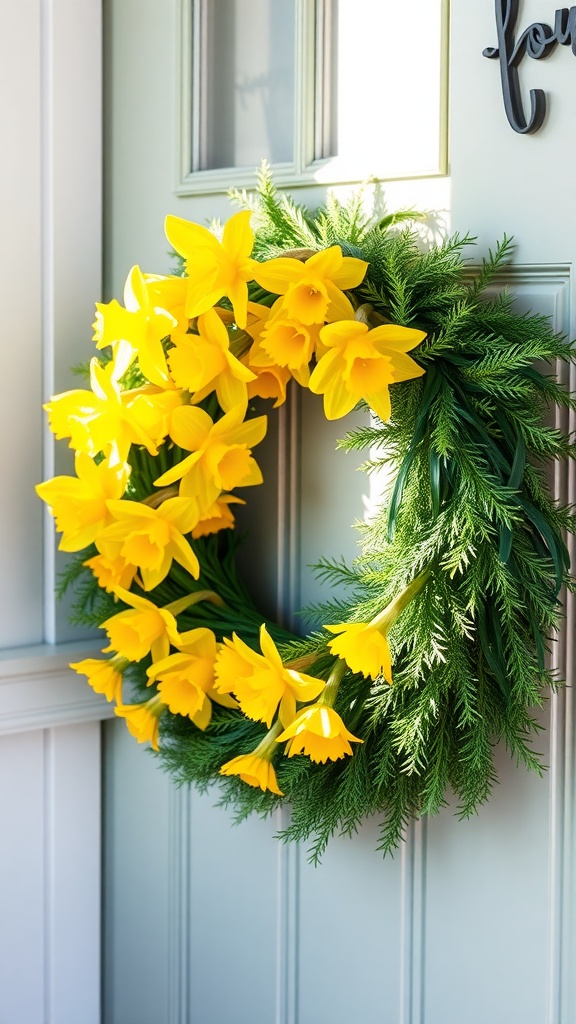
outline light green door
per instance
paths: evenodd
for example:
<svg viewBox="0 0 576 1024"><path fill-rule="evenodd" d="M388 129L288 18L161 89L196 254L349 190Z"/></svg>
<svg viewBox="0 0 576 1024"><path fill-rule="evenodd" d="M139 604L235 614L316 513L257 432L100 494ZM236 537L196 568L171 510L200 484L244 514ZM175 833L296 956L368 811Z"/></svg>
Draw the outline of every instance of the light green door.
<svg viewBox="0 0 576 1024"><path fill-rule="evenodd" d="M567 1024L575 1009L567 969L571 945L572 702L566 693L547 706L540 746L551 769L543 778L529 777L498 752L501 785L476 819L459 823L450 807L436 819L409 827L402 850L384 861L376 851L379 822L369 820L354 839L334 839L319 869L308 865L306 850L279 845L273 838L285 818L232 825L229 814L215 806L217 796L177 791L118 722L106 724L105 787L105 1024L421 1024ZM328 183L359 180L372 169L391 180L385 187L390 204L441 210L439 221L480 235L483 250L505 231L518 233L523 269L510 279L522 305L552 315L558 330L571 330L572 263L576 253L569 173L575 155L569 119L576 67L568 48L536 71L563 93L540 136L515 135L503 113L498 68L481 54L495 39L493 0L453 0L451 34L451 180L445 163L447 4L430 0L339 3L320 0L110 0L106 5L106 297L120 296L123 279L134 262L149 272L168 272L171 266L162 225L167 212L203 222L231 215L224 188L253 182L251 167L265 156L277 166L277 178L312 205ZM266 484L251 505L247 564L259 563L253 586L267 607L288 614L318 593L308 564L322 554L356 554L350 522L363 515L368 488L351 455L333 451L343 425L327 426L316 403L293 399L271 428L263 461ZM522 24L545 13L527 1Z"/></svg>

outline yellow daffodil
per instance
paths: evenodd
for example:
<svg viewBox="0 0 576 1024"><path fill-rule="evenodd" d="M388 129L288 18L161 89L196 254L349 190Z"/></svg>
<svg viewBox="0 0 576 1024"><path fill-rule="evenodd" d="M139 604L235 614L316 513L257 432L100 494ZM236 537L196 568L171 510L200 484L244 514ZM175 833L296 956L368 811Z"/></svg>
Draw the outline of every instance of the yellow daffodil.
<svg viewBox="0 0 576 1024"><path fill-rule="evenodd" d="M223 529L233 529L235 524L234 516L230 508L230 504L246 504L241 498L231 495L221 495L207 511L202 517L193 529L191 533L193 539L197 539L201 537L218 532Z"/></svg>
<svg viewBox="0 0 576 1024"><path fill-rule="evenodd" d="M305 262L289 257L281 257L254 265L253 277L262 287L275 294L284 296L284 307L287 317L304 325L320 324L329 319L339 319L339 309L348 310L349 305L342 290L357 287L364 278L368 264L364 261L353 257L344 257L340 246L336 245L310 256Z"/></svg>
<svg viewBox="0 0 576 1024"><path fill-rule="evenodd" d="M220 774L227 776L238 775L242 781L254 787L259 788L264 791L269 791L282 797L283 793L279 788L274 767L269 760L253 753L235 757L220 768Z"/></svg>
<svg viewBox="0 0 576 1024"><path fill-rule="evenodd" d="M96 303L95 340L98 349L123 341L130 345L132 359L137 356L142 373L151 382L161 387L169 386L170 382L162 340L169 335L178 322L169 312L152 304L145 279L138 266L130 270L124 289L124 308L115 300L107 304Z"/></svg>
<svg viewBox="0 0 576 1024"><path fill-rule="evenodd" d="M114 591L118 587L128 590L133 581L138 568L120 556L111 559L99 554L87 560L84 564L90 568L97 580L100 586L108 592Z"/></svg>
<svg viewBox="0 0 576 1024"><path fill-rule="evenodd" d="M126 409L157 448L168 435L169 425L173 411L182 404L182 393L175 390L165 390L151 385L122 393L122 399Z"/></svg>
<svg viewBox="0 0 576 1024"><path fill-rule="evenodd" d="M114 710L116 715L125 719L129 732L140 743L149 742L154 750L158 751L159 747L158 742L159 720L166 708L159 695L157 694L145 702L129 705L118 705Z"/></svg>
<svg viewBox="0 0 576 1024"><path fill-rule="evenodd" d="M114 651L129 661L138 662L151 652L153 661L160 661L168 656L170 649L170 642L177 642L178 634L174 604L161 608L144 598L116 587L115 592L125 604L131 606L109 618L100 625L106 632L110 641L106 651Z"/></svg>
<svg viewBox="0 0 576 1024"><path fill-rule="evenodd" d="M255 720L265 722L269 727L277 710L281 724L286 727L296 715L296 702L304 703L315 699L324 689L325 681L285 667L274 643L263 624L260 630L261 655L255 652L234 633L232 640L225 638L216 662L216 678L215 689L221 693L233 693L245 715Z"/></svg>
<svg viewBox="0 0 576 1024"><path fill-rule="evenodd" d="M331 653L342 659L352 671L374 679L382 675L391 685L392 681L391 655L387 637L389 630L409 603L419 592L429 578L430 570L425 570L407 585L377 616L367 623L342 623L335 625L326 625L324 628L338 635L327 643Z"/></svg>
<svg viewBox="0 0 576 1024"><path fill-rule="evenodd" d="M344 660L352 671L374 679L381 675L390 683L392 682L392 672L390 648L386 637L377 627L370 623L340 623L342 624L325 626L329 631L340 635L328 642L328 647L333 654Z"/></svg>
<svg viewBox="0 0 576 1024"><path fill-rule="evenodd" d="M77 477L59 476L36 486L36 491L52 510L56 523L56 529L63 534L59 546L61 550L72 552L81 550L93 542L98 533L113 520L107 506L107 499L120 499L125 490L130 470L128 466L121 464L111 467L106 459L97 465L89 456L79 452L74 460Z"/></svg>
<svg viewBox="0 0 576 1024"><path fill-rule="evenodd" d="M256 396L265 399L275 399L273 408L277 408L286 401L286 389L292 375L289 370L284 367L273 365L260 366L250 362L249 354L241 360L255 373L255 379L248 384L247 388L249 401ZM253 345L251 352L256 350Z"/></svg>
<svg viewBox="0 0 576 1024"><path fill-rule="evenodd" d="M119 382L129 364L129 353L125 350L119 350L114 359L103 368L96 357L91 362L90 374L92 390L74 390L54 396L44 407L48 410L50 426L57 439L70 437L70 447L92 457L101 452L108 456L110 465L125 464L131 444L144 445L151 455L157 455L158 445L165 435L162 430L167 424L167 417L172 409L182 402L178 393L144 389L122 392Z"/></svg>
<svg viewBox="0 0 576 1024"><path fill-rule="evenodd" d="M247 326L247 331L254 339L255 343L250 350L248 364L251 368L277 366L287 369L302 386L307 386L310 374L309 364L319 345L319 324L304 324L288 316L284 300L279 298L270 309L263 306L259 321ZM350 313L354 315L353 308L350 304Z"/></svg>
<svg viewBox="0 0 576 1024"><path fill-rule="evenodd" d="M135 424L125 421L125 411L118 382L125 372L129 364L129 352L125 349L117 352L114 358L104 369L96 357L91 360L90 367L91 391L76 389L54 396L44 407L48 412L50 427L58 440L70 436L70 447L93 457L104 450L107 454L112 447L116 453L112 463L124 462L131 443L136 439L138 444L144 442Z"/></svg>
<svg viewBox="0 0 576 1024"><path fill-rule="evenodd" d="M145 589L150 590L157 586L167 575L174 560L184 567L194 578L198 578L200 570L197 557L183 535L189 532L197 524L199 517L198 503L192 498L175 497L165 501L156 509L142 503L124 500L108 502L108 507L115 521L97 536L96 543L99 551L112 561L119 557L139 568Z"/></svg>
<svg viewBox="0 0 576 1024"><path fill-rule="evenodd" d="M351 411L360 399L364 399L384 423L391 415L389 387L393 383L418 377L425 371L405 353L420 343L426 335L421 331L396 325L384 325L370 330L366 324L353 320L342 320L325 326L320 332L321 341L329 350L320 359L310 378L309 387L315 394L324 394L324 409L327 419L337 419Z"/></svg>
<svg viewBox="0 0 576 1024"><path fill-rule="evenodd" d="M158 692L173 714L188 716L199 729L204 730L210 722L212 714L212 700L234 707L237 703L227 698L222 698L214 689L214 668L217 651L215 634L209 629L201 627L179 635L175 643L178 653L173 653L156 663L147 670L150 682L156 681L158 685Z"/></svg>
<svg viewBox="0 0 576 1024"><path fill-rule="evenodd" d="M347 730L339 714L331 707L318 703L300 711L294 720L277 738L278 743L287 741L286 754L291 757L299 753L307 754L313 761L322 763L328 760L336 760L346 755L352 755L351 742L364 742L352 734Z"/></svg>
<svg viewBox="0 0 576 1024"><path fill-rule="evenodd" d="M194 393L194 402L198 403L215 389L220 407L226 412L240 404L247 406L247 383L255 379L255 375L230 353L230 340L227 330L218 314L212 308L198 317L197 326L198 334L172 334L173 346L169 354L169 361L172 377L178 387L185 388Z"/></svg>
<svg viewBox="0 0 576 1024"><path fill-rule="evenodd" d="M246 326L248 295L247 282L254 278L254 261L250 259L254 238L250 223L251 211L242 211L232 216L224 226L221 244L207 228L174 216L166 217L166 235L173 248L185 258L188 287L186 306L186 316L191 317L199 316L218 303L223 296L228 297L233 307L235 320L240 329Z"/></svg>
<svg viewBox="0 0 576 1024"><path fill-rule="evenodd" d="M251 753L235 757L221 767L220 774L226 776L237 775L245 782L253 787L272 792L280 796L284 795L278 786L276 774L271 762L276 750L276 740L282 727L278 721L272 727L263 739Z"/></svg>
<svg viewBox="0 0 576 1024"><path fill-rule="evenodd" d="M251 453L251 447L261 441L266 431L266 417L257 417L243 422L244 406L238 405L215 423L205 411L197 407L183 406L175 410L171 418L170 435L176 444L192 453L155 481L156 486L166 486L180 480L180 496L195 497L198 501L201 515L206 515L222 492L227 492L235 488L255 485L262 482L262 475Z"/></svg>
<svg viewBox="0 0 576 1024"><path fill-rule="evenodd" d="M188 281L182 277L157 275L146 273L143 275L151 305L167 311L176 321L176 330L183 333L188 329L189 321L185 311L188 288Z"/></svg>
<svg viewBox="0 0 576 1024"><path fill-rule="evenodd" d="M113 701L121 702L122 683L123 673L128 664L127 660L117 655L109 659L86 659L77 663L70 663L70 667L78 673L86 676L89 683L96 693L103 694L109 702Z"/></svg>
<svg viewBox="0 0 576 1024"><path fill-rule="evenodd" d="M261 346L261 336L271 312L270 308L258 303L248 302L248 322L244 332L253 339L253 345L239 357L242 364L253 373L253 378L247 385L247 393L249 401L255 397L267 399L275 399L274 408L278 407L285 402L287 385L292 375L289 369L276 363Z"/></svg>

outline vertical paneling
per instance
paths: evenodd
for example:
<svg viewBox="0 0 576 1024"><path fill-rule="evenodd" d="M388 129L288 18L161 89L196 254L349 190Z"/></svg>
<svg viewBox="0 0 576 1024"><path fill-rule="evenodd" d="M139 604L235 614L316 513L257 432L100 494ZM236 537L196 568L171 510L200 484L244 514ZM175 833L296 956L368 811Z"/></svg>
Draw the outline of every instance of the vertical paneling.
<svg viewBox="0 0 576 1024"><path fill-rule="evenodd" d="M4 359L0 385L3 496L0 537L0 648L3 652L0 717L0 750L0 1022L6 1024L98 1024L100 1018L100 722L63 727L39 728L58 721L61 710L69 721L83 721L81 699L77 706L64 655L49 646L69 634L64 607L56 614L54 529L34 492L34 485L55 471L54 446L43 427L42 401L58 388L69 386L68 365L88 357L92 304L101 286L101 0L23 0L0 3L0 322Z"/></svg>
<svg viewBox="0 0 576 1024"><path fill-rule="evenodd" d="M0 737L0 818L2 825L0 840L0 1021L4 1024L100 1024L100 876L99 723L83 724Z"/></svg>
<svg viewBox="0 0 576 1024"><path fill-rule="evenodd" d="M57 614L54 596L55 567L53 526L43 535L42 505L34 494L34 485L55 470L53 441L47 440L42 450L43 420L42 401L55 391L70 385L69 366L89 357L93 303L101 288L101 4L95 0L22 0L18 4L2 3L0 14L0 148L4 156L0 169L0 324L8 366L0 383L0 432L10 442L3 447L3 487L10 500L4 501L0 539L0 574L11 584L0 600L0 647L11 647L70 638L64 608ZM58 465L70 466L70 458L64 455ZM45 547L44 590L41 583Z"/></svg>
<svg viewBox="0 0 576 1024"><path fill-rule="evenodd" d="M44 741L45 767L46 830L45 851L46 906L49 910L46 959L48 964L48 1012L45 1024L100 1024L100 914L101 892L100 856L101 834L100 767L100 722L46 730Z"/></svg>
<svg viewBox="0 0 576 1024"><path fill-rule="evenodd" d="M254 1018L269 1021L274 1020L276 976L276 886L277 852L272 837L275 830L275 820L264 821L254 818L232 828L229 816L215 806L214 793L204 797L194 793L191 799L190 896L187 910L190 930L188 971L189 981L188 1024L219 1024L223 1021L234 1020L235 1024L253 1024Z"/></svg>
<svg viewBox="0 0 576 1024"><path fill-rule="evenodd" d="M427 866L427 918L425 976L426 1020L433 1024L464 1019L469 1024L483 1024L487 1021L521 1020L526 1024L542 1024L546 1021L548 948L549 938L548 780L511 770L504 751L497 761L504 785L496 789L489 806L468 822L460 822L447 812L430 822L430 839Z"/></svg>
<svg viewBox="0 0 576 1024"><path fill-rule="evenodd" d="M43 617L41 574L42 558L42 511L32 491L42 474L41 432L42 366L41 335L42 319L41 146L41 78L40 63L41 41L41 0L23 0L16 4L3 2L0 8L0 150L3 155L0 167L0 327L3 341L4 369L0 381L0 434L4 440L2 454L3 493L10 498L3 501L0 540L0 577L10 581L9 592L4 586L0 598L0 648L42 641Z"/></svg>
<svg viewBox="0 0 576 1024"><path fill-rule="evenodd" d="M42 295L42 337L37 340L37 358L43 360L43 400L68 388L87 386L71 373L71 367L86 362L94 354L91 341L94 304L101 296L102 258L102 9L98 0L42 0L41 37L42 92L41 97ZM46 641L57 644L83 635L68 623L68 602L57 602L54 595L56 579L63 566L63 556L55 556L53 520L46 515L44 612ZM43 477L72 472L72 456L65 443L58 443L45 431Z"/></svg>
<svg viewBox="0 0 576 1024"><path fill-rule="evenodd" d="M25 1021L29 1024L44 1024L45 1008L45 944L48 931L45 915L44 810L44 737L42 731L0 738L0 898L0 1021L4 1024Z"/></svg>
<svg viewBox="0 0 576 1024"><path fill-rule="evenodd" d="M426 866L428 827L428 820L424 818L410 823L406 831L405 840L399 853L402 865L401 881L400 934L400 1003L399 1024L424 1024L425 1019L424 992L424 972L426 949Z"/></svg>
<svg viewBox="0 0 576 1024"><path fill-rule="evenodd" d="M137 745L122 722L117 719L104 725L104 835L103 946L104 950L103 993L103 1017L106 1024L163 1024L167 1021L169 985L171 974L168 958L169 940L169 895L173 879L171 875L169 812L171 783L147 750Z"/></svg>
<svg viewBox="0 0 576 1024"><path fill-rule="evenodd" d="M298 561L301 584L300 599L303 606L330 599L332 592L330 586L319 582L312 567L321 557L344 558L349 564L360 552L359 544L360 538L351 527L354 522L362 520L369 503L370 484L366 476L358 472L366 453L336 450L337 443L347 432L368 422L367 413L353 413L339 421L327 421L324 416L321 397L303 391L300 433L301 441L297 457L300 477L300 501L297 509L298 549Z"/></svg>
<svg viewBox="0 0 576 1024"><path fill-rule="evenodd" d="M351 1021L373 1021L378 1024L395 1024L399 1021L401 961L400 923L402 889L400 856L385 862L374 850L378 841L378 821L372 820L363 824L360 836L333 839L318 869L308 865L302 850L301 881L298 906L299 922L298 965L298 1024L319 1024L322 1014L333 1024L347 1024Z"/></svg>
<svg viewBox="0 0 576 1024"><path fill-rule="evenodd" d="M277 859L277 896L276 1013L273 1024L297 1024L298 1019L299 953L300 927L300 885L301 851L297 844L278 844L276 853ZM288 807L281 807L278 813L277 818L278 831L285 829L289 821L290 812Z"/></svg>
<svg viewBox="0 0 576 1024"><path fill-rule="evenodd" d="M566 627L560 630L555 644L553 664L561 679L566 680L567 685L552 697L550 720L551 771L550 784L550 929L548 1007L547 1024L561 1024L576 1012L576 995L572 965L575 949L575 878L574 873L576 842L575 829L575 786L576 708L574 700L574 681L576 674L574 631L576 608L573 594L564 594ZM558 463L554 468L554 492L560 500L572 505L576 504L576 467L572 461L567 465ZM576 393L576 367L559 366L559 375L570 394ZM573 432L576 418L572 410L559 410L556 415L556 427ZM576 543L571 536L567 542L573 566L576 561Z"/></svg>

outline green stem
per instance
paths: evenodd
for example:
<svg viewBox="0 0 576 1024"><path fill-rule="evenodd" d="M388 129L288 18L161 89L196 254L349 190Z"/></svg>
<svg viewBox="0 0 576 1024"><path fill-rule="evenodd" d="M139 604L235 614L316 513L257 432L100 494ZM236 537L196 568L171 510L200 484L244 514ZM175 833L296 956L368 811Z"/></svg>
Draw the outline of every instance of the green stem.
<svg viewBox="0 0 576 1024"><path fill-rule="evenodd" d="M372 620L370 624L385 634L400 615L405 608L424 586L431 575L431 570L427 569L417 577L381 612Z"/></svg>
<svg viewBox="0 0 576 1024"><path fill-rule="evenodd" d="M215 591L209 590L201 590L194 593L187 595L172 602L165 606L164 610L168 611L175 616L176 616L191 606L203 601L208 601L219 607L225 607L224 601Z"/></svg>
<svg viewBox="0 0 576 1024"><path fill-rule="evenodd" d="M283 730L283 726L278 719L272 726L266 735L254 750L253 754L269 761L277 749L276 740Z"/></svg>
<svg viewBox="0 0 576 1024"><path fill-rule="evenodd" d="M327 681L325 688L318 699L317 703L333 708L342 679L347 669L346 662L338 658L335 662Z"/></svg>
<svg viewBox="0 0 576 1024"><path fill-rule="evenodd" d="M155 509L159 507L164 501L172 497L178 496L178 485L172 485L149 495L144 499L142 499L141 503Z"/></svg>

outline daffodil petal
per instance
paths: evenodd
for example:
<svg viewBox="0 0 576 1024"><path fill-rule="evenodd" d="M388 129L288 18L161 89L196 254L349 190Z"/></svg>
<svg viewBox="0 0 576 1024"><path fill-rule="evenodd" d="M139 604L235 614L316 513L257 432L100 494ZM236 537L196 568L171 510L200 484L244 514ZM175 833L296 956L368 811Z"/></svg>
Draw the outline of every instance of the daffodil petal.
<svg viewBox="0 0 576 1024"><path fill-rule="evenodd" d="M189 406L179 406L172 414L170 421L170 437L180 447L193 452L201 448L213 426L212 419L204 410Z"/></svg>
<svg viewBox="0 0 576 1024"><path fill-rule="evenodd" d="M170 544L164 552L160 563L158 567L152 568L141 566L140 571L145 590L150 591L160 584L166 577L170 569L173 554L170 550ZM168 654L169 646L168 649L165 656Z"/></svg>
<svg viewBox="0 0 576 1024"><path fill-rule="evenodd" d="M200 566L197 558L190 545L180 533L174 533L170 545L174 559L180 564L197 580L200 573Z"/></svg>
<svg viewBox="0 0 576 1024"><path fill-rule="evenodd" d="M306 272L313 271L315 276L332 279L339 270L342 264L343 258L341 247L337 245L329 247L314 254L305 261Z"/></svg>
<svg viewBox="0 0 576 1024"><path fill-rule="evenodd" d="M399 382L420 377L425 373L425 369L417 363L408 355L401 353L395 353L392 357L392 362L394 381Z"/></svg>
<svg viewBox="0 0 576 1024"><path fill-rule="evenodd" d="M127 277L124 289L124 303L127 310L134 312L147 307L149 304L148 294L143 276L138 265L131 268Z"/></svg>
<svg viewBox="0 0 576 1024"><path fill-rule="evenodd" d="M287 257L279 257L263 263L256 264L254 268L254 280L269 292L280 295L285 293L290 285L296 283L302 278L303 266L299 260Z"/></svg>
<svg viewBox="0 0 576 1024"><path fill-rule="evenodd" d="M156 511L143 503L126 499L107 499L107 505L108 509L116 519L121 520L129 518L138 517L154 520L157 515Z"/></svg>
<svg viewBox="0 0 576 1024"><path fill-rule="evenodd" d="M183 478L198 462L201 458L201 452L195 452L164 473L163 475L154 481L154 485L160 487L168 486Z"/></svg>
<svg viewBox="0 0 576 1024"><path fill-rule="evenodd" d="M148 611L157 607L149 600L126 590L116 585L113 589L113 593L120 598L121 601L135 609L139 610Z"/></svg>
<svg viewBox="0 0 576 1024"><path fill-rule="evenodd" d="M151 643L151 653L153 662L159 661L159 662L167 658L170 650L170 643L167 634L163 634Z"/></svg>
<svg viewBox="0 0 576 1024"><path fill-rule="evenodd" d="M202 226L172 215L167 215L165 222L165 232L167 238L174 250L185 257L201 248L207 248L219 252L219 243L209 230Z"/></svg>
<svg viewBox="0 0 576 1024"><path fill-rule="evenodd" d="M319 360L310 377L308 388L314 393L321 394L325 389L334 375L338 374L338 366L333 366L341 359L340 352L336 349L331 349Z"/></svg>
<svg viewBox="0 0 576 1024"><path fill-rule="evenodd" d="M209 698L205 695L204 695L201 708L197 712L190 716L192 721L200 730L204 731L210 722L212 717L212 704Z"/></svg>
<svg viewBox="0 0 576 1024"><path fill-rule="evenodd" d="M280 671L283 667L282 660L274 642L268 632L264 623L260 627L259 636L262 655Z"/></svg>
<svg viewBox="0 0 576 1024"><path fill-rule="evenodd" d="M388 388L384 388L377 393L364 395L364 398L367 403L380 419L384 423L390 419L391 413L391 405L390 396Z"/></svg>
<svg viewBox="0 0 576 1024"><path fill-rule="evenodd" d="M286 691L280 703L278 711L278 717L283 728L286 729L294 720L296 713L296 699L291 691Z"/></svg>
<svg viewBox="0 0 576 1024"><path fill-rule="evenodd" d="M330 281L326 281L325 284L330 301L326 318L328 322L341 321L339 320L350 321L354 320L355 310L352 304L344 292Z"/></svg>
<svg viewBox="0 0 576 1024"><path fill-rule="evenodd" d="M421 343L426 337L426 332L413 328L409 328L393 324L387 324L374 328L370 333L371 339L378 348L384 352L390 351L406 353Z"/></svg>
<svg viewBox="0 0 576 1024"><path fill-rule="evenodd" d="M199 518L199 514L198 503L191 497L178 497L170 498L163 502L157 510L158 515L163 518L168 520L180 533L184 534L190 532L197 523Z"/></svg>
<svg viewBox="0 0 576 1024"><path fill-rule="evenodd" d="M240 280L229 286L227 292L233 307L235 321L238 327L242 329L246 328L247 320L248 288L246 282Z"/></svg>
<svg viewBox="0 0 576 1024"><path fill-rule="evenodd" d="M360 398L352 394L347 389L345 383L340 377L335 377L331 379L324 392L324 410L326 418L330 420L341 418L352 410Z"/></svg>
<svg viewBox="0 0 576 1024"><path fill-rule="evenodd" d="M320 331L320 339L323 345L329 348L336 348L341 347L349 342L353 339L367 334L370 331L367 325L353 319L351 320L341 320L325 325Z"/></svg>
<svg viewBox="0 0 576 1024"><path fill-rule="evenodd" d="M267 417L263 416L251 418L242 422L245 411L244 406L240 405L233 409L214 425L213 436L237 445L244 445L251 448L260 442L265 437L267 426Z"/></svg>
<svg viewBox="0 0 576 1024"><path fill-rule="evenodd" d="M185 306L187 317L191 318L204 314L220 300L224 293L224 288L220 286L207 291L206 286L201 284L197 285L190 283Z"/></svg>
<svg viewBox="0 0 576 1024"><path fill-rule="evenodd" d="M254 242L254 234L250 225L252 215L252 211L240 211L229 218L223 229L222 244L228 255L233 259L246 258L250 256Z"/></svg>
<svg viewBox="0 0 576 1024"><path fill-rule="evenodd" d="M341 267L330 277L334 284L343 290L351 289L356 287L363 281L368 267L368 263L358 258L343 256Z"/></svg>
<svg viewBox="0 0 576 1024"><path fill-rule="evenodd" d="M248 401L247 388L246 383L236 377L231 373L223 373L216 380L216 392L219 404L224 411L228 411L236 405L244 403L247 409ZM249 378L253 379L254 375Z"/></svg>

